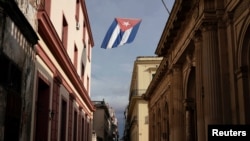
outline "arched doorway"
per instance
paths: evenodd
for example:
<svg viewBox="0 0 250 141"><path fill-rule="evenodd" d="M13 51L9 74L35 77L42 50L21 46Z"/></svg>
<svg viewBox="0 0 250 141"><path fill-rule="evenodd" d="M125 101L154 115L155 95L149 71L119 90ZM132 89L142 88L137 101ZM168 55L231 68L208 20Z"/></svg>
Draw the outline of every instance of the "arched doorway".
<svg viewBox="0 0 250 141"><path fill-rule="evenodd" d="M187 81L186 92L185 103L185 116L186 134L186 141L195 141L197 140L196 135L196 118L195 101L196 90L195 83L195 68L193 67L191 67Z"/></svg>
<svg viewBox="0 0 250 141"><path fill-rule="evenodd" d="M250 124L250 109L247 107L249 107L250 99L250 78L249 80L250 74L250 32L250 28L249 23L248 25L245 32L243 32L244 34L242 37L242 44L239 45L238 56L238 69L237 74L236 72L237 77L238 99L239 111L240 119L240 123L243 124Z"/></svg>

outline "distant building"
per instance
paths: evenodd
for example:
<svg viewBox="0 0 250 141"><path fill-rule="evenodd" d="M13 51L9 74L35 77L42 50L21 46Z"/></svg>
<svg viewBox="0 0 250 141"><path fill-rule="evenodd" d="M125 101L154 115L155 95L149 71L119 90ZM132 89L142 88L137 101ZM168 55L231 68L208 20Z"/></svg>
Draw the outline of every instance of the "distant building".
<svg viewBox="0 0 250 141"><path fill-rule="evenodd" d="M123 139L126 141L148 141L149 136L147 135L149 134L148 129L148 102L142 98L149 84L153 78L158 67L162 59L162 57L150 56L140 56L135 59L133 70L130 87L129 102L129 103L126 110L125 111L125 117L126 123L125 128L124 135Z"/></svg>
<svg viewBox="0 0 250 141"><path fill-rule="evenodd" d="M250 76L250 64L249 60L250 56L250 17L249 10L250 0L176 0L155 52L159 56L164 57L157 71L146 92L145 97L149 104L149 131L150 141L208 141L208 125L219 124L250 124L250 110L249 106L250 100Z"/></svg>
<svg viewBox="0 0 250 141"><path fill-rule="evenodd" d="M96 109L94 113L93 122L93 130L95 131L97 139L97 141L118 141L119 139L118 126L118 122L115 113L114 109L111 108L113 107L110 107L108 103L107 104L104 100L102 101L93 101L93 105L94 104Z"/></svg>

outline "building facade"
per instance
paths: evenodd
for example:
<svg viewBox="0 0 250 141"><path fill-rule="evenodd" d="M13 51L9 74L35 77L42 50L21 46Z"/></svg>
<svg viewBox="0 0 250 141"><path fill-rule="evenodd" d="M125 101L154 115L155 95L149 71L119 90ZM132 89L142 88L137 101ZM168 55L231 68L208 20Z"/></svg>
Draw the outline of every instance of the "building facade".
<svg viewBox="0 0 250 141"><path fill-rule="evenodd" d="M1 68L0 89L0 94L1 100L0 109L1 113L0 120L0 141L4 140L23 141L33 140L64 141L91 141L92 131L93 113L95 109L90 99L91 69L91 57L92 48L94 44L89 22L85 1L81 0L68 1L64 0L42 0L38 1L34 0L27 1L19 0L0 0L0 30L1 34L0 45L0 57Z"/></svg>
<svg viewBox="0 0 250 141"><path fill-rule="evenodd" d="M28 4L24 2L19 1L17 2L13 0L0 0L0 68L0 134L0 141L4 141L11 140L15 141L22 140L30 140L30 135L32 123L30 122L32 118L32 103L34 83L35 65L35 46L38 41L38 37L34 29L35 23L32 19L36 15L32 12L33 8L32 7L28 8ZM25 6L27 9L23 10Z"/></svg>
<svg viewBox="0 0 250 141"><path fill-rule="evenodd" d="M34 105L33 126L32 139L37 140L42 139L46 140L81 141L91 141L94 106L90 100L91 66L91 56L92 48L94 44L90 27L86 6L84 0L75 0L71 1L63 0L42 0L33 4L37 7L37 25L38 23L37 33L40 39L36 48L37 49L36 58L36 67L35 81L36 87L34 90Z"/></svg>
<svg viewBox="0 0 250 141"><path fill-rule="evenodd" d="M126 126L125 124L124 140L129 141L148 141L149 138L148 133L149 135L148 128L148 103L147 101L143 99L143 95L146 91L147 88L149 84L153 78L156 71L162 59L162 57L150 56L141 56L137 57L134 63L134 67L133 69L130 87L129 103L125 114Z"/></svg>
<svg viewBox="0 0 250 141"><path fill-rule="evenodd" d="M94 113L93 122L93 129L96 135L96 140L99 141L118 141L119 139L118 125L118 121L116 117L115 112L113 108L109 106L108 102L107 104L104 100L102 101L93 101L94 105L95 105L96 109Z"/></svg>
<svg viewBox="0 0 250 141"><path fill-rule="evenodd" d="M145 97L149 104L149 125L150 141L205 141L208 139L207 130L208 125L213 124L250 124L249 99L249 84L250 80L249 62L250 20L249 11L250 1L246 0L239 1L237 0L193 0L189 1L181 0L176 0L172 9L171 13L167 22L155 53L159 56L164 57L155 75L146 92Z"/></svg>

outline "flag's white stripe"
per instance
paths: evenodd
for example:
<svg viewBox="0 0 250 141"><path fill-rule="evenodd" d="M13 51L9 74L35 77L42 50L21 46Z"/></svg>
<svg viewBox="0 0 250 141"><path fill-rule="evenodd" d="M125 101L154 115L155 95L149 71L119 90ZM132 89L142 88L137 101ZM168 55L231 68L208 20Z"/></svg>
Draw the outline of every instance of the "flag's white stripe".
<svg viewBox="0 0 250 141"><path fill-rule="evenodd" d="M129 29L125 31L119 44L119 46L124 45L127 41L131 33L132 29L131 27L130 29Z"/></svg>
<svg viewBox="0 0 250 141"><path fill-rule="evenodd" d="M120 28L118 24L117 25L114 30L109 41L107 45L107 48L112 48L113 45L116 39L120 32Z"/></svg>

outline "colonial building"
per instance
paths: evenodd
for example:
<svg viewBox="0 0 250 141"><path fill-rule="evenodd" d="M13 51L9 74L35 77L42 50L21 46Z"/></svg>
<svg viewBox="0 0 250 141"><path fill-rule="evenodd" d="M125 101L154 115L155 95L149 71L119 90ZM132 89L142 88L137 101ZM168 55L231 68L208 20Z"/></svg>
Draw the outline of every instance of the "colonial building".
<svg viewBox="0 0 250 141"><path fill-rule="evenodd" d="M250 12L249 8L250 4L250 0L176 0L158 45L155 52L159 56L164 57L155 75L146 92L145 97L148 101L149 105L149 125L150 141L206 141L208 137L207 132L208 125L213 124L250 124L250 119L249 100L250 94L249 80L250 73L249 68L250 42Z"/></svg>
<svg viewBox="0 0 250 141"><path fill-rule="evenodd" d="M118 125L118 121L116 117L114 109L107 103L103 100L104 101L93 101L94 106L95 104L96 109L94 113L93 120L93 129L96 135L96 140L99 141L118 141L119 139Z"/></svg>
<svg viewBox="0 0 250 141"><path fill-rule="evenodd" d="M143 99L143 95L146 91L147 88L149 84L153 78L158 67L162 59L162 57L150 56L140 56L135 59L132 75L130 87L129 102L125 115L126 125L125 124L124 140L135 141L148 141L149 138L148 133L149 135L148 128L148 103L147 101Z"/></svg>
<svg viewBox="0 0 250 141"><path fill-rule="evenodd" d="M74 0L70 1L64 0L41 0L33 3L37 8L37 22L38 24L37 33L40 39L36 48L36 67L34 97L33 103L34 103L33 109L34 113L32 122L33 122L31 135L33 140L51 140L55 141L59 140L64 141L91 141L94 106L90 99L91 67L93 40L85 2L84 0Z"/></svg>
<svg viewBox="0 0 250 141"><path fill-rule="evenodd" d="M81 0L68 1L64 0L25 0L0 0L0 84L0 141L8 140L15 141L37 141L41 140L54 141L91 141L92 131L93 113L95 109L90 99L91 67L91 57L92 48L94 44L91 31L86 8L85 1Z"/></svg>

